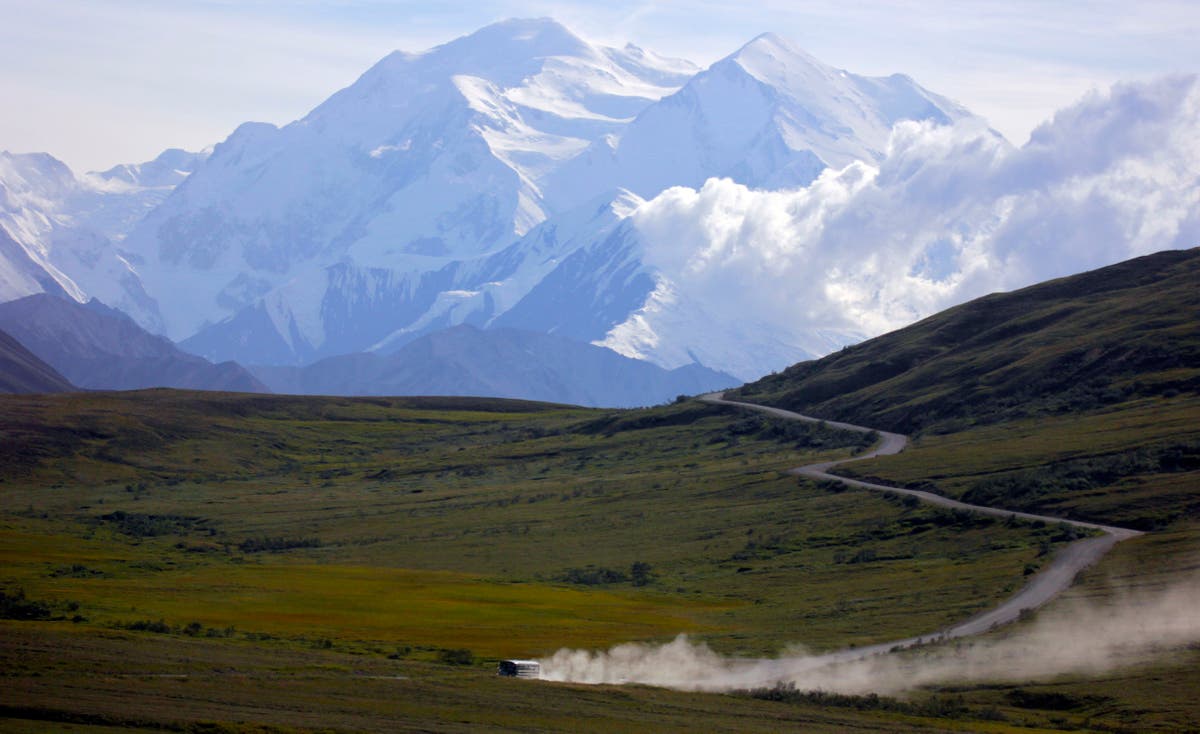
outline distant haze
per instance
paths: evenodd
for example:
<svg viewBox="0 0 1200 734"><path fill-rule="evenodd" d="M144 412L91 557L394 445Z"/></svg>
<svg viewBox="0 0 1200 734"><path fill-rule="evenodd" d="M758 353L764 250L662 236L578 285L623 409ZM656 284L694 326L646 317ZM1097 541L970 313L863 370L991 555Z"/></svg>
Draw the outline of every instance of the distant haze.
<svg viewBox="0 0 1200 734"><path fill-rule="evenodd" d="M197 150L224 139L241 121L258 120L282 124L298 118L392 50L421 51L505 17L553 16L595 41L618 46L630 41L660 53L684 57L705 66L764 31L780 33L831 64L873 76L904 72L982 115L1014 143L1023 143L1031 129L1090 89L1165 73L1200 70L1200 9L1187 0L1136 3L991 1L907 4L872 0L852 4L821 1L798 4L758 0L712 0L702 3L630 0L603 3L488 0L465 7L394 0L229 3L216 0L175 0L169 4L139 0L57 0L53 3L0 0L0 88L6 112L0 119L0 148L16 152L47 151L79 170L103 170L119 163L149 160L168 146Z"/></svg>

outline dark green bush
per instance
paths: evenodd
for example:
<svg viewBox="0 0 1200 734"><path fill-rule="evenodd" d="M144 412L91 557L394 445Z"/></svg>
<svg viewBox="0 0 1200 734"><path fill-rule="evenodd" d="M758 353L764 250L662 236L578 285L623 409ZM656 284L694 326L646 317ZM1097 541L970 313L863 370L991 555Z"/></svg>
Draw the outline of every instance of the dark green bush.
<svg viewBox="0 0 1200 734"><path fill-rule="evenodd" d="M50 606L45 602L27 599L23 589L18 588L15 592L10 593L0 590L0 619L5 619L31 621L50 619L52 615Z"/></svg>
<svg viewBox="0 0 1200 734"><path fill-rule="evenodd" d="M319 539L309 538L261 537L263 538L249 538L241 542L237 547L244 553L266 552L274 552L300 548L315 548L321 545Z"/></svg>
<svg viewBox="0 0 1200 734"><path fill-rule="evenodd" d="M439 652L438 657L439 661L444 664L465 666L474 664L475 660L474 656L471 650L467 649L444 649Z"/></svg>
<svg viewBox="0 0 1200 734"><path fill-rule="evenodd" d="M559 579L568 583L584 585L603 585L627 582L630 578L622 572L617 570L590 565L583 568L568 568Z"/></svg>

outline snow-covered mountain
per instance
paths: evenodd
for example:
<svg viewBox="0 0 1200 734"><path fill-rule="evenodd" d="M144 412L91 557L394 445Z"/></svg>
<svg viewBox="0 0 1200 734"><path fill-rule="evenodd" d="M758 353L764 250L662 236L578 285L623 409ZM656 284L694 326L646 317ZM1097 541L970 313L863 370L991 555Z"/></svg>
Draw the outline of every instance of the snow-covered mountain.
<svg viewBox="0 0 1200 734"><path fill-rule="evenodd" d="M104 172L76 176L64 163L47 154L13 154L0 151L0 302L44 292L69 297L81 302L95 296L113 304L152 328L161 326L157 304L147 295L138 276L116 246L135 223L161 203L208 155L171 149L148 163L123 165Z"/></svg>
<svg viewBox="0 0 1200 734"><path fill-rule="evenodd" d="M137 276L117 252L108 238L85 225L74 215L81 203L95 199L96 193L77 179L66 165L46 154L14 155L0 152L0 226L26 255L7 258L3 269L22 273L3 279L13 285L4 295L6 300L43 292L65 295L81 302L91 296L100 297L152 325L157 323L157 308L144 292Z"/></svg>
<svg viewBox="0 0 1200 734"><path fill-rule="evenodd" d="M1017 149L960 106L899 75L871 79L827 66L774 35L761 36L704 71L633 47L607 48L586 42L552 20L507 20L420 54L394 52L303 118L283 127L247 122L208 154L171 151L148 163L78 177L48 155L0 156L0 301L40 292L111 302L152 330L186 340L185 347L212 359L290 366L369 350L385 357L428 334L459 325L539 331L594 344L671 369L698 363L748 379L991 291L1096 267L1164 247L1194 245L1200 226L1195 169L1199 83L1192 75L1116 87L1067 107Z"/></svg>
<svg viewBox="0 0 1200 734"><path fill-rule="evenodd" d="M151 163L77 177L47 155L0 157L0 299L44 291L111 302L154 330L187 340L184 346L211 359L291 366L371 350L384 357L425 336L457 325L525 329L591 343L671 369L697 363L748 379L986 293L1099 266L1163 247L1194 245L1200 226L1196 178L1197 79L1183 75L1094 94L1057 114L1018 149L959 106L900 75L871 79L827 66L775 36L763 35L704 71L630 46L618 50L590 44L551 20L504 21L420 54L393 53L303 118L283 127L247 122L208 155L170 151Z"/></svg>
<svg viewBox="0 0 1200 734"><path fill-rule="evenodd" d="M217 361L232 359L253 364L302 364L331 356L370 350L391 352L422 335L459 323L487 327L521 300L575 251L616 226L643 201L624 192L609 198L603 197L535 227L520 240L496 252L466 259L434 261L427 270L359 266L344 262L325 267L312 266L231 317L207 327L180 343L185 349Z"/></svg>
<svg viewBox="0 0 1200 734"><path fill-rule="evenodd" d="M179 149L167 149L152 161L136 164L122 164L102 172L90 172L80 177L84 194L73 201L69 212L75 217L78 226L88 228L119 244L137 223L166 199L171 192L208 159L211 150L192 152Z"/></svg>
<svg viewBox="0 0 1200 734"><path fill-rule="evenodd" d="M759 310L727 307L737 294L754 288L752 283L718 283L710 287L691 285L688 261L663 257L663 250L674 244L686 251L700 251L712 245L704 238L679 226L666 232L655 215L659 199L617 209L624 215L601 228L587 230L565 257L508 309L495 316L487 325L549 332L604 346L628 357L647 360L671 370L695 363L713 367L747 380L804 359L814 358L861 340L865 335L845 319L828 318L825 325L815 326L811 321L771 318ZM778 281L768 272L761 272L762 289L794 288L802 299L807 284ZM709 226L724 229L713 211L696 211L701 233ZM626 191L625 202L642 201ZM746 217L729 228L739 230Z"/></svg>
<svg viewBox="0 0 1200 734"><path fill-rule="evenodd" d="M963 109L899 76L874 80L827 67L776 37L764 35L706 71L629 46L618 50L589 44L552 20L505 21L421 54L393 53L299 121L283 127L245 124L215 149L209 162L140 223L125 243L149 290L161 303L167 332L210 359L293 365L361 350L395 348L420 335L460 323L553 330L589 342L609 339L608 332L664 296L664 280L643 264L628 232L616 232L620 220L670 185L698 185L717 174L754 186L803 186L828 166L881 158L893 123L904 118L948 122L969 116ZM773 366L829 350L853 335L772 337ZM738 375L756 376L754 349L742 349ZM707 352L702 343L674 350L674 362Z"/></svg>
<svg viewBox="0 0 1200 734"><path fill-rule="evenodd" d="M501 22L421 54L394 52L303 118L282 128L248 122L215 148L209 161L134 229L125 244L151 294L159 301L168 334L180 339L231 316L243 322L258 313L289 311L278 337L293 342L287 330L294 315L302 336L318 350L339 339L338 324L325 324L324 310L364 299L401 307L394 298L422 293L422 283L449 266L501 251L549 217L542 185L548 175L602 136L618 133L641 109L676 90L695 70L684 62L662 59L636 48L612 49L588 44L554 21L542 19Z"/></svg>
<svg viewBox="0 0 1200 734"><path fill-rule="evenodd" d="M619 186L648 199L675 184L696 188L712 177L727 177L754 188L775 189L807 185L826 167L841 168L855 161L877 162L883 158L893 126L903 120L928 120L943 125L972 116L963 107L916 84L911 78L899 74L880 78L866 77L829 67L777 35L764 34L695 76L677 92L644 110L622 135L603 138L552 175L548 188L554 200L574 200Z"/></svg>

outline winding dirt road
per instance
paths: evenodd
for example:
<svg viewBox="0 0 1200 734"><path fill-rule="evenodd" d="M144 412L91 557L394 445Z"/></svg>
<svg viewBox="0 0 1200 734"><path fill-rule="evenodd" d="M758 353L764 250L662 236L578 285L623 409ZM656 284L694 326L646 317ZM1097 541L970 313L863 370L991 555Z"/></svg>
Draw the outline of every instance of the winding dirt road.
<svg viewBox="0 0 1200 734"><path fill-rule="evenodd" d="M830 474L830 469L841 464L900 453L909 442L906 436L839 422L825 421L783 409L724 399L722 391L700 396L702 402L746 409L785 419L824 424L828 427L864 433L876 433L881 437L874 449L850 459L812 464L791 469L787 473L808 478L837 481L849 486L913 496L932 505L1004 518L1013 517L1028 520L1065 524L1098 531L1102 534L1075 541L1057 552L1050 563L1031 578L1025 587L1000 605L952 626L930 634L872 646L843 650L819 656L818 661L826 663L851 661L902 647L980 634L1000 625L1015 621L1023 611L1039 608L1069 587L1077 574L1103 557L1117 542L1144 534L1136 530L965 503L928 492L876 484Z"/></svg>

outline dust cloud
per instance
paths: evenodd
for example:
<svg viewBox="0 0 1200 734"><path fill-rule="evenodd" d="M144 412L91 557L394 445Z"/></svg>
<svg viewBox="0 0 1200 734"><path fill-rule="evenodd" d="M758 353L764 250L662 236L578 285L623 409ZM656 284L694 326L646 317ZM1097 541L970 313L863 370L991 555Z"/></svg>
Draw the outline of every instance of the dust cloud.
<svg viewBox="0 0 1200 734"><path fill-rule="evenodd" d="M682 690L728 691L792 683L799 689L852 694L896 694L925 685L990 681L1023 681L1065 674L1094 674L1137 663L1200 641L1200 575L1161 591L1119 594L1103 602L1069 601L1039 615L1030 623L977 638L904 648L889 645L814 655L788 649L774 659L728 658L683 635L663 645L623 644L603 652L563 649L541 661L543 679L593 684L638 683Z"/></svg>

